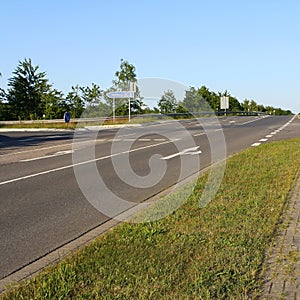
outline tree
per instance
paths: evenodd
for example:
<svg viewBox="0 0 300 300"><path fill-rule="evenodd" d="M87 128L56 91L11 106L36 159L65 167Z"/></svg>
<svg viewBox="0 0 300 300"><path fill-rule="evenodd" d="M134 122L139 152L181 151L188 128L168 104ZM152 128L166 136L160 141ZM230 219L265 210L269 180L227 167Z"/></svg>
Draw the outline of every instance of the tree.
<svg viewBox="0 0 300 300"><path fill-rule="evenodd" d="M172 90L168 90L166 91L165 91L158 103L158 106L162 114L173 113L176 111L177 105L177 101L173 91Z"/></svg>
<svg viewBox="0 0 300 300"><path fill-rule="evenodd" d="M101 90L100 86L99 86L93 82L91 87L81 87L80 89L82 93L82 98L85 103L85 106L94 106L98 105L101 101L103 90Z"/></svg>
<svg viewBox="0 0 300 300"><path fill-rule="evenodd" d="M7 102L7 96L5 90L2 88L0 88L0 120L8 120L9 118L9 106ZM1 78L2 74L0 71L0 76Z"/></svg>
<svg viewBox="0 0 300 300"><path fill-rule="evenodd" d="M6 99L6 94L4 89L0 88L0 101L5 101Z"/></svg>
<svg viewBox="0 0 300 300"><path fill-rule="evenodd" d="M266 110L264 106L262 105L257 105L257 110L261 112L266 112Z"/></svg>
<svg viewBox="0 0 300 300"><path fill-rule="evenodd" d="M129 63L128 61L123 61L125 60L121 59L120 70L115 72L115 77L116 75L117 79L113 81L113 84L122 88L122 89L126 88L127 89L130 82L136 82L136 69L134 65Z"/></svg>
<svg viewBox="0 0 300 300"><path fill-rule="evenodd" d="M115 74L116 78L113 82L113 87L108 91L122 90L127 92L130 88L130 84L132 83L136 84L137 81L136 76L136 70L135 66L127 61L121 59L120 70L116 71ZM143 99L140 95L139 89L136 85L135 97L130 102L130 112L135 114L143 112L143 108L146 106L143 101ZM128 99L118 99L118 104L116 110L116 115L127 115L129 112L129 107ZM111 108L112 106L112 101L108 99L108 102Z"/></svg>
<svg viewBox="0 0 300 300"><path fill-rule="evenodd" d="M257 111L258 110L257 103L253 100L251 100L249 104L249 107L250 111Z"/></svg>
<svg viewBox="0 0 300 300"><path fill-rule="evenodd" d="M79 85L75 85L77 86L72 86L71 91L72 92L69 92L66 98L65 107L70 113L72 118L79 118L83 112L84 110L84 102L81 94L82 92L81 87L80 89Z"/></svg>
<svg viewBox="0 0 300 300"><path fill-rule="evenodd" d="M33 66L31 59L26 59L22 62L20 61L15 71L13 72L14 76L8 80L8 87L7 99L13 113L13 118L28 119L34 119L41 118L44 113L43 109L42 96L50 92L51 86L46 78L46 72L38 72L39 66Z"/></svg>
<svg viewBox="0 0 300 300"><path fill-rule="evenodd" d="M245 99L242 104L243 110L247 112L251 111L250 110L250 101L246 99Z"/></svg>
<svg viewBox="0 0 300 300"><path fill-rule="evenodd" d="M242 111L243 108L242 107L240 103L237 98L230 96L229 99L229 108L232 112L233 111L237 112Z"/></svg>
<svg viewBox="0 0 300 300"><path fill-rule="evenodd" d="M62 118L63 115L65 111L64 107L60 104L62 104L63 93L62 92L55 89L54 89L47 93L43 94L42 96L42 100L44 111L45 119L55 119Z"/></svg>
<svg viewBox="0 0 300 300"><path fill-rule="evenodd" d="M189 113L187 109L180 103L179 102L176 108L176 112L175 110L176 113L186 114L188 115Z"/></svg>
<svg viewBox="0 0 300 300"><path fill-rule="evenodd" d="M210 94L210 96L208 100L207 100L210 106L210 109L213 109L211 110L216 111L220 109L220 98L219 94L211 91Z"/></svg>
<svg viewBox="0 0 300 300"><path fill-rule="evenodd" d="M201 102L202 107L200 110L208 112L213 111L215 111L220 108L220 96L219 96L215 93L209 90L206 86L202 86L199 90L198 88L198 93L202 98L202 104Z"/></svg>
<svg viewBox="0 0 300 300"><path fill-rule="evenodd" d="M3 101L7 100L6 99L6 93L4 89L0 87L0 102ZM0 71L0 73L0 78L2 75Z"/></svg>
<svg viewBox="0 0 300 300"><path fill-rule="evenodd" d="M211 111L210 104L209 106L209 101L204 98L207 95L205 86L199 89L194 88L196 87L190 87L185 93L185 98L183 99L182 104L190 113L196 113L207 112Z"/></svg>

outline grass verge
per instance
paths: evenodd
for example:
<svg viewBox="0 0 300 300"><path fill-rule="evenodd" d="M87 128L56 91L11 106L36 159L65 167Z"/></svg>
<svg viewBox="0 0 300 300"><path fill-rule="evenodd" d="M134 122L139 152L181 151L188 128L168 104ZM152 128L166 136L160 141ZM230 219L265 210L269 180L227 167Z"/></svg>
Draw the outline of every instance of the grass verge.
<svg viewBox="0 0 300 300"><path fill-rule="evenodd" d="M19 129L20 128L30 128L61 129L76 129L76 127L92 126L107 125L122 125L137 124L141 124L153 122L156 122L160 120L171 120L172 118L162 116L161 118L147 117L138 117L133 115L130 121L130 123L126 117L123 118L119 117L114 120L110 118L100 121L82 121L80 122L72 121L67 124L64 122L54 122L56 121L51 122L51 120L45 121L41 120L35 121L21 121L16 123L10 124L5 124L0 122L0 128L9 128L7 129L15 128Z"/></svg>
<svg viewBox="0 0 300 300"><path fill-rule="evenodd" d="M228 160L222 184L214 200L200 210L198 200L206 184L207 175L201 176L198 181L193 193L185 204L175 212L162 220L141 224L124 223L45 271L36 277L9 290L0 297L2 299L163 299L248 299L250 292L253 299L261 287L260 275L266 248L270 243L300 163L300 139L294 139L264 145L244 151Z"/></svg>
<svg viewBox="0 0 300 300"><path fill-rule="evenodd" d="M41 128L42 129L75 129L76 127L76 123L72 122L70 122L67 126L67 124L62 122L58 123L52 122L54 123L50 123L34 122L34 121L31 123L24 123L20 122L19 124L0 124L0 128L6 129L30 129L32 128L37 129Z"/></svg>

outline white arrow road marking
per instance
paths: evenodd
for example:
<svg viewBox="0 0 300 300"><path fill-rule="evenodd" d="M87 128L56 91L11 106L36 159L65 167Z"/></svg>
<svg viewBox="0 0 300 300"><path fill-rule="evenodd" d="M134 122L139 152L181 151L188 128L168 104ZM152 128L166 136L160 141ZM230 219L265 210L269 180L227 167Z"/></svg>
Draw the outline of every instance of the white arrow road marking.
<svg viewBox="0 0 300 300"><path fill-rule="evenodd" d="M199 146L195 146L197 147L187 148L189 149L184 149L184 150L165 157L163 157L160 159L166 160L182 155L192 155L201 154L202 152L202 151L197 149L199 149Z"/></svg>
<svg viewBox="0 0 300 300"><path fill-rule="evenodd" d="M66 150L64 151L59 151L54 154L54 156L65 155L66 154L70 154L74 152L73 150Z"/></svg>
<svg viewBox="0 0 300 300"><path fill-rule="evenodd" d="M32 158L28 159L20 160L20 162L28 162L38 160L54 157L63 155L70 154L74 152L73 150L68 150L64 151L60 151L55 153L54 154L45 156Z"/></svg>
<svg viewBox="0 0 300 300"><path fill-rule="evenodd" d="M195 136L193 137L204 135L206 134L203 132L200 133L192 135Z"/></svg>

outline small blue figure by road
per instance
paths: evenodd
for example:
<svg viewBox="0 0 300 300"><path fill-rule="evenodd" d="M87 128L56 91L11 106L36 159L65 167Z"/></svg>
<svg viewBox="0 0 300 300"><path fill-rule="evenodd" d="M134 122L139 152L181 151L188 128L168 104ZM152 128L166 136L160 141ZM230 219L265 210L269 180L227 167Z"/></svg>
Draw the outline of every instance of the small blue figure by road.
<svg viewBox="0 0 300 300"><path fill-rule="evenodd" d="M64 119L67 124L70 120L71 118L71 117L70 113L67 111L64 113Z"/></svg>

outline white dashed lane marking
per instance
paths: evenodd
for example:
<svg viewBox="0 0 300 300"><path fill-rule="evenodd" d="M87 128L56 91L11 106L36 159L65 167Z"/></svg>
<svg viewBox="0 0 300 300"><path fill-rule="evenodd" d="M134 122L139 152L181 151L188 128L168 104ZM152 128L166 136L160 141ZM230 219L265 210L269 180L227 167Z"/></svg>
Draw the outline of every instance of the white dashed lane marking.
<svg viewBox="0 0 300 300"><path fill-rule="evenodd" d="M254 143L250 146L255 147L261 145L261 143L256 142L258 143Z"/></svg>
<svg viewBox="0 0 300 300"><path fill-rule="evenodd" d="M261 142L265 142L269 140L267 139L272 137L283 130L284 129L289 125L293 122L292 121L296 118L296 114L293 118L276 130L265 136L265 138L260 139L259 142L257 142L250 145L254 147L261 145Z"/></svg>

